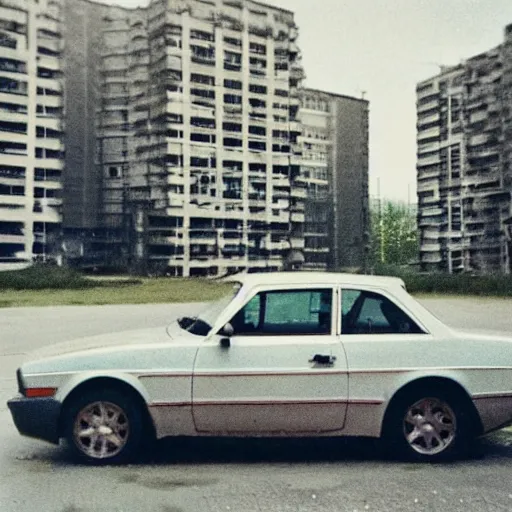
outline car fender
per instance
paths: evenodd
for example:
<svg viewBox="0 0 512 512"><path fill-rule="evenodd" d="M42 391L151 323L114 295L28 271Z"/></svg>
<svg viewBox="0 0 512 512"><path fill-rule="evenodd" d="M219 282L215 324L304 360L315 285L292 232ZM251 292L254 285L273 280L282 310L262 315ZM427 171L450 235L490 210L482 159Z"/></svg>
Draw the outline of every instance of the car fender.
<svg viewBox="0 0 512 512"><path fill-rule="evenodd" d="M146 404L149 402L149 394L138 378L128 373L122 372L109 371L108 373L104 371L85 371L87 372L76 373L66 380L62 386L60 386L55 395L55 399L62 403L63 403L70 394L74 390L79 386L83 384L98 378L108 379L121 382L128 385L142 397Z"/></svg>
<svg viewBox="0 0 512 512"><path fill-rule="evenodd" d="M423 381L428 381L428 379L442 379L453 382L456 386L457 384L471 399L471 394L469 390L469 383L467 377L463 371L454 369L432 368L434 369L419 369L399 374L393 385L393 389L388 389L387 392L386 401L388 404L397 393L406 386Z"/></svg>

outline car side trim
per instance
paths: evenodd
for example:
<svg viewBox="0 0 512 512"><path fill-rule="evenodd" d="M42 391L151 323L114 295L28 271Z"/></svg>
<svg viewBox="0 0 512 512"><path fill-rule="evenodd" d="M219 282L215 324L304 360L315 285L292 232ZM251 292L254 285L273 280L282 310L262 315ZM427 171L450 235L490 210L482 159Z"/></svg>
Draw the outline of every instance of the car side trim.
<svg viewBox="0 0 512 512"><path fill-rule="evenodd" d="M498 392L494 393L477 393L472 395L472 399L475 400L487 399L502 398L511 398L512 396L512 392Z"/></svg>
<svg viewBox="0 0 512 512"><path fill-rule="evenodd" d="M375 399L343 399L337 400L327 399L323 400L319 399L291 400L274 400L241 400L209 401L205 400L192 402L155 402L148 404L148 407L163 407L198 406L224 406L228 405L247 406L297 405L324 405L328 404L339 405L381 405L385 400Z"/></svg>

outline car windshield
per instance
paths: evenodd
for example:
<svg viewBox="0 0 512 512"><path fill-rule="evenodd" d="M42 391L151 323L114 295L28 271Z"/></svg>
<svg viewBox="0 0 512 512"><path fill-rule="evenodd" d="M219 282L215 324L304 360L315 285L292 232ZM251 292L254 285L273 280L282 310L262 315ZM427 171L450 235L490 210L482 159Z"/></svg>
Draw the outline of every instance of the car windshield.
<svg viewBox="0 0 512 512"><path fill-rule="evenodd" d="M200 313L196 317L190 318L185 317L178 320L180 327L195 335L206 336L210 331L218 316L237 295L241 287L239 284L236 284L230 293L218 300L208 304L208 306Z"/></svg>

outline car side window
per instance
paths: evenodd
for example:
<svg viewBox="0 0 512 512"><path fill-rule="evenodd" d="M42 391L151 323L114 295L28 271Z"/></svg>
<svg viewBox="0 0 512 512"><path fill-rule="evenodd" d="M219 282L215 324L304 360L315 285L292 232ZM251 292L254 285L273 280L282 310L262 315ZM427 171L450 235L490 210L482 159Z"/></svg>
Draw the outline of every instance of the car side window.
<svg viewBox="0 0 512 512"><path fill-rule="evenodd" d="M332 305L332 289L313 289L311 290L290 290L261 292L251 299L231 320L235 335L326 335L331 333Z"/></svg>
<svg viewBox="0 0 512 512"><path fill-rule="evenodd" d="M342 291L342 334L419 334L424 332L403 310L386 297L377 293L366 291L348 289Z"/></svg>

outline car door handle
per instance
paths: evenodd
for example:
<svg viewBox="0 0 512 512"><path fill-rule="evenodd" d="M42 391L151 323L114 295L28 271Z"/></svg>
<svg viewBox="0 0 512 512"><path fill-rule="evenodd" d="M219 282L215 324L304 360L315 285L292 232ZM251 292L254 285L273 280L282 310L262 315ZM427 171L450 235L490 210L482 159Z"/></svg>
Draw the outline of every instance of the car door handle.
<svg viewBox="0 0 512 512"><path fill-rule="evenodd" d="M332 366L336 360L336 356L326 355L317 354L313 356L313 358L309 360L309 363L316 363L321 365L325 365Z"/></svg>

